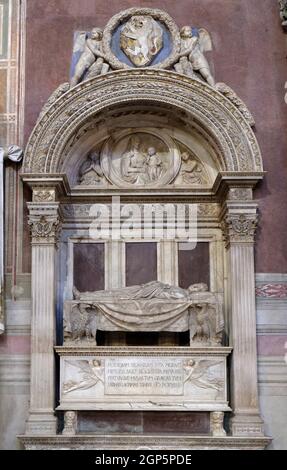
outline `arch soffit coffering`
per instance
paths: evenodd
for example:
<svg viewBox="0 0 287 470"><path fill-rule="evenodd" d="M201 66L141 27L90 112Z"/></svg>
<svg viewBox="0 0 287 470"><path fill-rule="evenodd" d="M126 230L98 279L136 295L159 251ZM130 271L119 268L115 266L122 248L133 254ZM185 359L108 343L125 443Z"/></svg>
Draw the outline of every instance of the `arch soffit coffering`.
<svg viewBox="0 0 287 470"><path fill-rule="evenodd" d="M214 88L201 81L180 75L174 72L145 69L110 72L103 76L99 76L82 83L66 92L49 107L46 112L42 114L35 127L26 148L23 170L24 173L36 173L53 174L60 173L68 154L67 147L80 128L84 126L98 114L113 107L125 104L150 103L162 104L172 110L184 112L195 125L209 141L213 147L218 149L218 171L237 172L262 172L263 168L260 150L255 136L249 124L243 115L233 103Z"/></svg>

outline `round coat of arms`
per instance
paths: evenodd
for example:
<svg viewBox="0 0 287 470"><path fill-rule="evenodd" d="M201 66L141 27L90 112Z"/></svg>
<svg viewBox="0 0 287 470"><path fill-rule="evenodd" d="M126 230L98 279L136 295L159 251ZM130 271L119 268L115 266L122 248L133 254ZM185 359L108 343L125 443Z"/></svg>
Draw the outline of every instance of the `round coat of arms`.
<svg viewBox="0 0 287 470"><path fill-rule="evenodd" d="M122 12L111 19L104 30L103 39L103 51L109 62L113 68L117 69L141 67L149 67L166 68L170 66L177 60L181 45L178 27L168 14L158 9L140 8L132 8Z"/></svg>

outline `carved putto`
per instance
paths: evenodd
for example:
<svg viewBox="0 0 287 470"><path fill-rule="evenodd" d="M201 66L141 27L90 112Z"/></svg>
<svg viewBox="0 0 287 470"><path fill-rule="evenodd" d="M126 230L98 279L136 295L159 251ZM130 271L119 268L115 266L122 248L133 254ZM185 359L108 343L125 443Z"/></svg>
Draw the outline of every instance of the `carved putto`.
<svg viewBox="0 0 287 470"><path fill-rule="evenodd" d="M125 24L121 32L120 43L122 49L134 65L142 67L150 64L154 58L163 47L163 31L160 25L150 16L145 16L132 16L130 20Z"/></svg>
<svg viewBox="0 0 287 470"><path fill-rule="evenodd" d="M109 68L108 64L103 61L105 57L102 50L102 41L103 33L100 28L94 28L88 35L84 34L85 43L82 45L80 40L77 41L74 48L74 54L81 53L73 74L71 78L71 87L77 85L83 78L87 79L97 75L103 74L108 72ZM83 39L83 35L81 35L79 39Z"/></svg>
<svg viewBox="0 0 287 470"><path fill-rule="evenodd" d="M212 50L212 41L209 33L203 28L198 29L191 26L183 26L179 32L178 27L167 13L160 10L147 8L131 8L114 16L103 30L96 27L89 33L77 33L73 52L72 71L70 83L72 88L82 81L98 75L104 74L111 70L138 67L151 67L173 69L177 72L195 78L202 79L214 87L215 81L204 53Z"/></svg>
<svg viewBox="0 0 287 470"><path fill-rule="evenodd" d="M193 28L190 26L185 26L180 30L181 42L180 60L175 66L175 70L179 73L193 77L195 76L194 72L198 72L205 81L212 86L215 86L215 81L210 70L210 67L208 62L203 53L212 50L212 42L209 33L203 28L199 29Z"/></svg>

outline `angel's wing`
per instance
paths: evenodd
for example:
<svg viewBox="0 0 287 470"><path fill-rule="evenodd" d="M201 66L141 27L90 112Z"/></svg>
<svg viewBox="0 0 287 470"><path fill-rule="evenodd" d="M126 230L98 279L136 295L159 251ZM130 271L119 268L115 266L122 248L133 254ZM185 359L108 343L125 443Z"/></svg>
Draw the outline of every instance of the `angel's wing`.
<svg viewBox="0 0 287 470"><path fill-rule="evenodd" d="M84 48L85 42L87 37L87 33L85 32L77 31L74 36L73 54L82 53Z"/></svg>
<svg viewBox="0 0 287 470"><path fill-rule="evenodd" d="M198 30L199 38L199 43L201 51L201 52L205 52L212 51L213 46L212 43L211 37L207 30L203 28L201 28Z"/></svg>
<svg viewBox="0 0 287 470"><path fill-rule="evenodd" d="M192 323L190 325L190 340L192 340L195 335L197 331L197 324L195 320L192 320Z"/></svg>
<svg viewBox="0 0 287 470"><path fill-rule="evenodd" d="M204 360L200 360L196 365L193 372L192 377L196 379L199 378L207 372L209 368L214 367L221 364L223 362L216 361Z"/></svg>
<svg viewBox="0 0 287 470"><path fill-rule="evenodd" d="M77 361L70 362L72 361L65 361L69 364L74 367L78 368L83 372L88 374L92 374L93 372L91 369L91 367L88 361L84 360L77 360Z"/></svg>

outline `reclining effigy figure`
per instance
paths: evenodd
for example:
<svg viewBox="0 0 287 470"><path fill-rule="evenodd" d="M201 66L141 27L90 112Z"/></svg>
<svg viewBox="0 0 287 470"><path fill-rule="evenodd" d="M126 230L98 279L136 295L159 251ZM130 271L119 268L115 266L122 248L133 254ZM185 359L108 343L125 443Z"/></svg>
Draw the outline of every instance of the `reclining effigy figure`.
<svg viewBox="0 0 287 470"><path fill-rule="evenodd" d="M186 289L156 281L145 284L102 291L80 292L74 288L74 301L65 302L65 336L68 341L79 341L83 339L90 341L96 341L96 330L111 331L170 331L177 332L190 331L190 344L201 343L211 345L217 345L221 343L224 324L221 304L215 294L209 292L206 284L195 284Z"/></svg>

